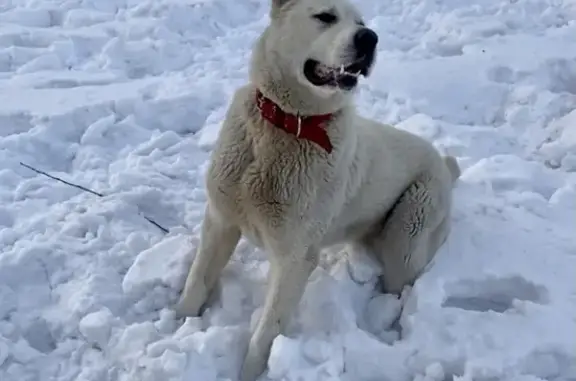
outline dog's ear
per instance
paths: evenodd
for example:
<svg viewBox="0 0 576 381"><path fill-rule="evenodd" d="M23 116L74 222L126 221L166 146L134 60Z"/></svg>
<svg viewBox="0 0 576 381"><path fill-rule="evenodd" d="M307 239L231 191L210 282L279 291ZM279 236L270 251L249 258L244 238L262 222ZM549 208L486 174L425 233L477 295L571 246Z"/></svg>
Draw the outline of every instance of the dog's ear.
<svg viewBox="0 0 576 381"><path fill-rule="evenodd" d="M272 17L276 17L280 12L280 10L290 3L292 3L297 1L299 0L271 0L271 15Z"/></svg>

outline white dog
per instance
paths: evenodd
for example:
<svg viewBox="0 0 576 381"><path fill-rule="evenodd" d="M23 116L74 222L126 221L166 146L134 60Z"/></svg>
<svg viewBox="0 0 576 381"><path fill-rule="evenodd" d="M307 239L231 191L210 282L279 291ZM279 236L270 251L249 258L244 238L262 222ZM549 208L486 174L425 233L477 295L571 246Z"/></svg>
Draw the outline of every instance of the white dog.
<svg viewBox="0 0 576 381"><path fill-rule="evenodd" d="M360 76L368 76L375 60L378 35L364 25L361 15L347 0L272 0L270 23L255 45L251 65L250 82L235 93L212 155L206 183L208 198L199 246L177 308L180 316L197 316L217 283L222 270L230 258L242 234L269 253L271 263L267 295L262 314L250 341L241 373L241 381L253 381L264 371L274 337L283 332L291 312L297 307L311 273L317 264L320 249L334 244L348 242L370 254L382 265L383 281L386 292L399 293L405 285L413 283L445 240L449 231L452 186L461 173L456 160L450 156L442 157L430 143L417 136L358 116L353 105L353 94Z"/></svg>

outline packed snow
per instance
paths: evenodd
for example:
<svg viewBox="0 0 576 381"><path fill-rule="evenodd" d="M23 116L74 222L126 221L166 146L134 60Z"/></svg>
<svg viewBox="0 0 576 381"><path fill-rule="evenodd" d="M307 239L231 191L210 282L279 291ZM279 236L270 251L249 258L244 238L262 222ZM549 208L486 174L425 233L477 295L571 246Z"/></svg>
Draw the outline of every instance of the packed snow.
<svg viewBox="0 0 576 381"><path fill-rule="evenodd" d="M203 184L207 161L234 88L245 83L251 46L268 21L269 0L1 0L0 7L0 381L236 381L249 332L262 304L268 267L266 255L243 240L223 275L221 293L202 317L176 321L173 310L191 261L188 251L197 244L205 199ZM291 381L576 381L576 0L355 0L380 39L378 62L373 75L361 83L356 102L361 113L426 137L442 151L456 156L464 172L455 189L452 233L427 272L401 298L380 293L373 265L344 246L328 250L321 266L313 274L287 333L275 339L264 380ZM102 198L49 178L22 166L20 162L103 194ZM169 230L167 235L146 217Z"/></svg>

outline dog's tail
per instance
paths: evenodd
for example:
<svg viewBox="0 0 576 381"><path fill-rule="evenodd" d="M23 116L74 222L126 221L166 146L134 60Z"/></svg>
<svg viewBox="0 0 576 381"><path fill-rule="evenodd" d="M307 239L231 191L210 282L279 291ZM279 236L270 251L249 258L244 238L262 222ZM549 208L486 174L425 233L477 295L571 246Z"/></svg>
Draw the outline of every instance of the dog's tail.
<svg viewBox="0 0 576 381"><path fill-rule="evenodd" d="M461 170L459 165L455 157L450 155L444 156L445 165L447 166L452 177L452 182L454 183L459 178L461 174Z"/></svg>

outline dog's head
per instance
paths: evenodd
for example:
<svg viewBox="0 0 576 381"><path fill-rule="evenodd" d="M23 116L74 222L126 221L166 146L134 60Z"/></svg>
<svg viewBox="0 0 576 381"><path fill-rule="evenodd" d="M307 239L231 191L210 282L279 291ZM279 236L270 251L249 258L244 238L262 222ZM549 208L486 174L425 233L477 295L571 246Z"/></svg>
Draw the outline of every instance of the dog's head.
<svg viewBox="0 0 576 381"><path fill-rule="evenodd" d="M258 86L273 87L284 93L293 93L302 98L315 98L316 102L328 101L332 104L342 103L356 87L360 76L368 76L375 62L378 37L375 32L365 26L360 14L348 0L272 0L271 21L255 48L252 64L251 76ZM277 94L277 98L285 98L284 94Z"/></svg>

